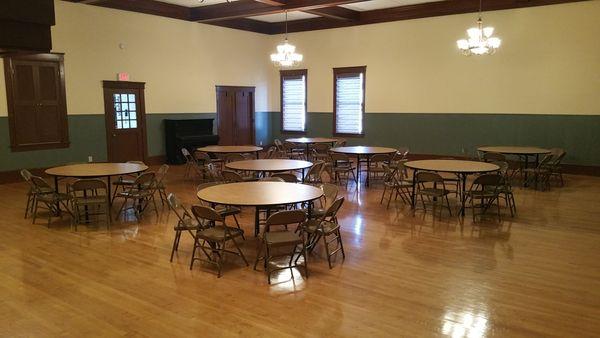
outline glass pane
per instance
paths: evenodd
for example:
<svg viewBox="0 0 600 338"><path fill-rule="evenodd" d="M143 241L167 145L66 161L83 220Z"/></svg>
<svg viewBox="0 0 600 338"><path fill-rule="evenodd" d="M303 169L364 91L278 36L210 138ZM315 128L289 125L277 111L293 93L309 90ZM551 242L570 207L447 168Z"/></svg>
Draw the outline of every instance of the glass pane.
<svg viewBox="0 0 600 338"><path fill-rule="evenodd" d="M128 100L130 102L135 102L135 95L133 94L129 94L128 97L129 97Z"/></svg>
<svg viewBox="0 0 600 338"><path fill-rule="evenodd" d="M116 128L118 129L122 129L122 123L121 121L117 121L116 124Z"/></svg>
<svg viewBox="0 0 600 338"><path fill-rule="evenodd" d="M128 120L124 120L123 123L123 129L128 129L129 127L129 122Z"/></svg>
<svg viewBox="0 0 600 338"><path fill-rule="evenodd" d="M123 112L123 119L128 119L129 117L129 112L126 108Z"/></svg>
<svg viewBox="0 0 600 338"><path fill-rule="evenodd" d="M128 95L126 94L121 94L121 102L127 102L127 99Z"/></svg>
<svg viewBox="0 0 600 338"><path fill-rule="evenodd" d="M120 102L120 95L118 94L114 94L113 96L114 102Z"/></svg>
<svg viewBox="0 0 600 338"><path fill-rule="evenodd" d="M119 103L115 103L115 109L116 111L120 111L121 109L121 104Z"/></svg>
<svg viewBox="0 0 600 338"><path fill-rule="evenodd" d="M135 111L131 111L130 114L129 118L131 119L129 120L136 120L136 113Z"/></svg>
<svg viewBox="0 0 600 338"><path fill-rule="evenodd" d="M130 128L137 128L137 121L135 120L131 120L130 123Z"/></svg>
<svg viewBox="0 0 600 338"><path fill-rule="evenodd" d="M129 103L129 111L136 111L136 104L134 103Z"/></svg>
<svg viewBox="0 0 600 338"><path fill-rule="evenodd" d="M122 119L122 115L121 112L116 112L116 120L120 120Z"/></svg>

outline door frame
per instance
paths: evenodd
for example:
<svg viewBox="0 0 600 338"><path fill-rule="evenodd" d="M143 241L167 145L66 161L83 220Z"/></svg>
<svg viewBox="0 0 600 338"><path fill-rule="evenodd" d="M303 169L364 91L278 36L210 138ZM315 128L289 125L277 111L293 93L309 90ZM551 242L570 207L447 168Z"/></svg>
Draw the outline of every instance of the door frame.
<svg viewBox="0 0 600 338"><path fill-rule="evenodd" d="M139 91L139 102L140 108L138 112L138 128L141 126L142 131L143 161L146 162L148 158L146 122L145 99L144 91L145 89L145 82L115 81L103 80L103 93L104 99L106 140L107 146L107 160L110 161L110 155L112 150L111 134L109 130L109 124L110 122L108 112L112 112L114 108L111 108L112 103L112 99L107 90L107 89L114 90L122 89L137 90Z"/></svg>
<svg viewBox="0 0 600 338"><path fill-rule="evenodd" d="M256 140L255 119L255 94L256 86L243 86L221 85L215 85L216 118L217 122L216 128L218 133L220 122L218 107L218 93L221 89L230 90L238 90L240 89L245 90L249 90L253 93L252 98L251 125L252 123L251 130L252 128L251 137L251 144L255 144Z"/></svg>

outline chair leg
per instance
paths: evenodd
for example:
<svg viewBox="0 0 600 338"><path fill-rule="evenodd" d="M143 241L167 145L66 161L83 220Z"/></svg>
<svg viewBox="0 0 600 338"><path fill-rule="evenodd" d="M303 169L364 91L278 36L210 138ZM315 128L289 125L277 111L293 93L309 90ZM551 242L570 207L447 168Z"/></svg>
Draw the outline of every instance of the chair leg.
<svg viewBox="0 0 600 338"><path fill-rule="evenodd" d="M34 209L32 213L33 217L32 220L32 224L36 224L35 223L37 216L38 207L38 203L37 199L35 199L34 204Z"/></svg>
<svg viewBox="0 0 600 338"><path fill-rule="evenodd" d="M341 234L341 232L338 228L338 232L337 234L340 247L340 251L341 249L343 259L345 259L345 251L343 245Z"/></svg>
<svg viewBox="0 0 600 338"><path fill-rule="evenodd" d="M27 218L30 207L30 205L32 202L33 195L30 191L27 196L27 202L25 210L25 214L24 218L26 219Z"/></svg>
<svg viewBox="0 0 600 338"><path fill-rule="evenodd" d="M325 249L328 261L329 267L331 269L332 269L331 256L330 256L328 244L327 237L328 236L324 235L322 236L324 243Z"/></svg>
<svg viewBox="0 0 600 338"><path fill-rule="evenodd" d="M237 228L241 230L241 227L237 218L235 214L232 215L236 224ZM241 236L244 241L245 239L243 232L242 232Z"/></svg>
<svg viewBox="0 0 600 338"><path fill-rule="evenodd" d="M239 247L237 243L233 237L231 240L233 243L239 254L244 261L247 267L249 264L240 248ZM223 245L224 247L224 242Z"/></svg>
<svg viewBox="0 0 600 338"><path fill-rule="evenodd" d="M170 259L170 262L174 261L173 260L174 254L177 249L178 249L179 240L180 234L181 236L181 231L176 231L175 237L173 243Z"/></svg>
<svg viewBox="0 0 600 338"><path fill-rule="evenodd" d="M256 270L257 268L258 263L260 259L260 255L262 252L263 248L264 247L262 246L267 245L261 240L258 245L256 257L253 269ZM266 262L266 258L265 256L265 260Z"/></svg>
<svg viewBox="0 0 600 338"><path fill-rule="evenodd" d="M125 198L118 212L117 213L115 220L118 221L119 217L123 211L128 199L129 198ZM134 204L135 206L135 203Z"/></svg>

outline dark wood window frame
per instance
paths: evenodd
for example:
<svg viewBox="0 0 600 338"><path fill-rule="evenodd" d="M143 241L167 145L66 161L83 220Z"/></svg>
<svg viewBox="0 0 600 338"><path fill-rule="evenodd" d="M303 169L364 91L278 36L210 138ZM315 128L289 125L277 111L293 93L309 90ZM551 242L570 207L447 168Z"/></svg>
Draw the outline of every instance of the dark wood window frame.
<svg viewBox="0 0 600 338"><path fill-rule="evenodd" d="M11 56L4 59L4 71L6 87L10 142L11 152L51 149L68 148L70 144L69 138L68 121L66 99L64 61L64 53L47 53L45 54L31 54ZM59 139L51 142L45 142L25 144L19 144L17 136L18 129L24 127L16 125L18 120L15 108L15 70L14 72L15 61L25 61L54 62L58 63L59 75L58 79L59 81L58 87L59 91L57 99L59 103L57 107L59 116L58 127L59 125ZM43 104L39 102L35 105L41 107Z"/></svg>
<svg viewBox="0 0 600 338"><path fill-rule="evenodd" d="M289 134L293 134L304 135L307 133L306 129L306 122L303 131L294 131L284 130L283 108L284 104L283 99L283 82L286 77L294 77L305 76L305 115L308 115L307 106L308 97L307 94L308 80L307 73L307 69L297 69L295 70L280 70L280 110L281 114L280 123L280 129L281 133ZM304 117L307 118L307 116Z"/></svg>
<svg viewBox="0 0 600 338"><path fill-rule="evenodd" d="M353 67L343 67L333 68L333 136L354 137L365 137L364 126L365 117L366 79L366 66L357 66ZM350 74L359 74L362 73L363 75L362 92L363 94L361 119L363 128L360 134L350 133L341 133L337 132L337 79L339 75Z"/></svg>

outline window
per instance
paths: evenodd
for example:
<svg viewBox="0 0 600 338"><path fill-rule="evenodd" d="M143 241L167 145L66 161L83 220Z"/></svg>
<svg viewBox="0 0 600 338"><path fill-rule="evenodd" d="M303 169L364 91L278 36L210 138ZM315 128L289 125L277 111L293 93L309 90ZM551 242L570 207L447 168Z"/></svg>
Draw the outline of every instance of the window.
<svg viewBox="0 0 600 338"><path fill-rule="evenodd" d="M43 149L64 148L69 146L64 73L63 54L37 54L8 57L4 61L6 83L11 151L23 151Z"/></svg>
<svg viewBox="0 0 600 338"><path fill-rule="evenodd" d="M301 70L288 70L280 72L281 86L281 110L282 114L281 121L281 132L287 132L304 133L306 129L306 110L307 105L306 96L306 85L307 69Z"/></svg>
<svg viewBox="0 0 600 338"><path fill-rule="evenodd" d="M115 108L115 117L116 129L124 129L137 128L136 107L136 102L134 94L113 94L113 101Z"/></svg>
<svg viewBox="0 0 600 338"><path fill-rule="evenodd" d="M339 135L364 135L363 122L365 102L365 86L366 66L356 67L334 68L334 134Z"/></svg>

